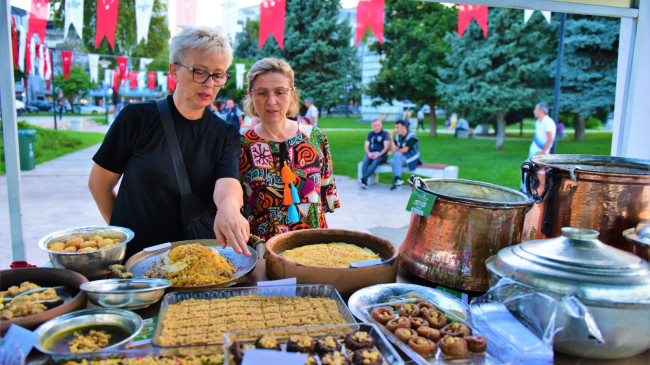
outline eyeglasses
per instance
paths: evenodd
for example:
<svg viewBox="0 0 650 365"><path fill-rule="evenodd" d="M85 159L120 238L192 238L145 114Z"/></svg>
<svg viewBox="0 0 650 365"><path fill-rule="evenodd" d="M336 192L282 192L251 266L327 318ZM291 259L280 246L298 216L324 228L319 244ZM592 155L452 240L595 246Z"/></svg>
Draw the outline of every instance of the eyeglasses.
<svg viewBox="0 0 650 365"><path fill-rule="evenodd" d="M193 81L199 83L205 83L211 76L215 85L220 86L224 85L230 76L229 74L217 72L212 74L204 70L198 69L193 68L179 63L175 63L176 65L181 66L191 71L193 75Z"/></svg>
<svg viewBox="0 0 650 365"><path fill-rule="evenodd" d="M272 92L274 96L278 99L285 99L289 97L290 93L295 88L281 87L275 87L272 91L266 88L254 88L249 90L253 95L253 96L257 98L264 99L268 98Z"/></svg>

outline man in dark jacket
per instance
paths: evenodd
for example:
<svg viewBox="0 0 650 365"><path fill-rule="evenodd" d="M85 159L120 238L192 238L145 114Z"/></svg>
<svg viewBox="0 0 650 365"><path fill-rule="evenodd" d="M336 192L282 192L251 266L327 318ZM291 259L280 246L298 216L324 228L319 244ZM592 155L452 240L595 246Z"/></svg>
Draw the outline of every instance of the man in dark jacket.
<svg viewBox="0 0 650 365"><path fill-rule="evenodd" d="M408 130L408 122L399 119L395 124L395 132L396 132L391 141L391 151L388 153L393 155L391 162L391 164L393 171L394 182L390 190L395 190L399 186L403 184L403 180L401 178L402 167L406 167L410 171L414 171L422 162L420 158L418 142L419 140L417 136L414 132Z"/></svg>

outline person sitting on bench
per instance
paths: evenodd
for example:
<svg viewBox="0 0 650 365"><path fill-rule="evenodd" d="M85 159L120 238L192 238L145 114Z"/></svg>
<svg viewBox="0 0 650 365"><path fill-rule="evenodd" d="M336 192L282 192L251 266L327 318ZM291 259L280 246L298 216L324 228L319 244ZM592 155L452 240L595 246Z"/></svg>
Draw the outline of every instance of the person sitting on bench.
<svg viewBox="0 0 650 365"><path fill-rule="evenodd" d="M391 141L391 151L387 153L393 156L391 163L393 171L393 184L390 189L395 190L399 186L403 184L403 180L401 180L401 175L402 167L406 167L410 171L414 171L422 162L420 158L418 142L419 140L416 134L408 129L408 122L399 119L395 124L395 132L396 132Z"/></svg>
<svg viewBox="0 0 650 365"><path fill-rule="evenodd" d="M458 122L455 130L454 137L457 138L458 138L459 132L462 131L468 131L469 129L469 125L467 121L465 119L461 118Z"/></svg>
<svg viewBox="0 0 650 365"><path fill-rule="evenodd" d="M373 131L369 132L366 139L364 149L366 153L363 161L362 170L362 175L360 181L360 187L366 190L368 186L367 179L376 172L375 171L379 165L387 161L387 154L391 143L389 133L382 129L382 123L380 119L376 119L372 121L372 127Z"/></svg>

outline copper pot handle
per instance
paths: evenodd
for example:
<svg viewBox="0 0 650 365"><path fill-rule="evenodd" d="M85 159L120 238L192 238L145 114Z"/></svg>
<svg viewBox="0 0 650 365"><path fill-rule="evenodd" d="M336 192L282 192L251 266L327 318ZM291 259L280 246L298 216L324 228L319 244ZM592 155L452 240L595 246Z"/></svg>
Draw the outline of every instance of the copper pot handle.
<svg viewBox="0 0 650 365"><path fill-rule="evenodd" d="M540 184L539 178L537 176L538 167L530 162L525 162L521 165L522 177L522 181L525 186L527 194L533 198L537 204L541 203L545 198L552 184L550 177L551 177L553 169L549 167L546 172L546 183L543 191L541 195L539 194L537 189L539 188Z"/></svg>

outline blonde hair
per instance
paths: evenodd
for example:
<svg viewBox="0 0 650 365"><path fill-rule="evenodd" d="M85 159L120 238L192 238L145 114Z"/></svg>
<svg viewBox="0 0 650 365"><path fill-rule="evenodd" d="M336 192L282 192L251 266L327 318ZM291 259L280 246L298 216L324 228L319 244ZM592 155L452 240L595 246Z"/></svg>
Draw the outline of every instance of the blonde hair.
<svg viewBox="0 0 650 365"><path fill-rule="evenodd" d="M182 30L172 38L170 46L170 63L180 63L183 57L190 51L200 51L209 54L220 54L226 56L228 63L228 67L232 63L233 53L229 38L225 35L219 27L212 28L207 26L183 26Z"/></svg>
<svg viewBox="0 0 650 365"><path fill-rule="evenodd" d="M255 79L259 76L271 73L278 73L282 74L289 79L289 83L291 87L294 87L294 96L291 102L286 116L288 117L297 115L300 106L299 101L299 93L295 90L294 79L294 72L290 65L284 60L276 58L265 58L253 64L247 75L248 89L249 91L254 88ZM248 93L243 100L244 110L247 115L254 117L259 117L254 108L253 101Z"/></svg>

